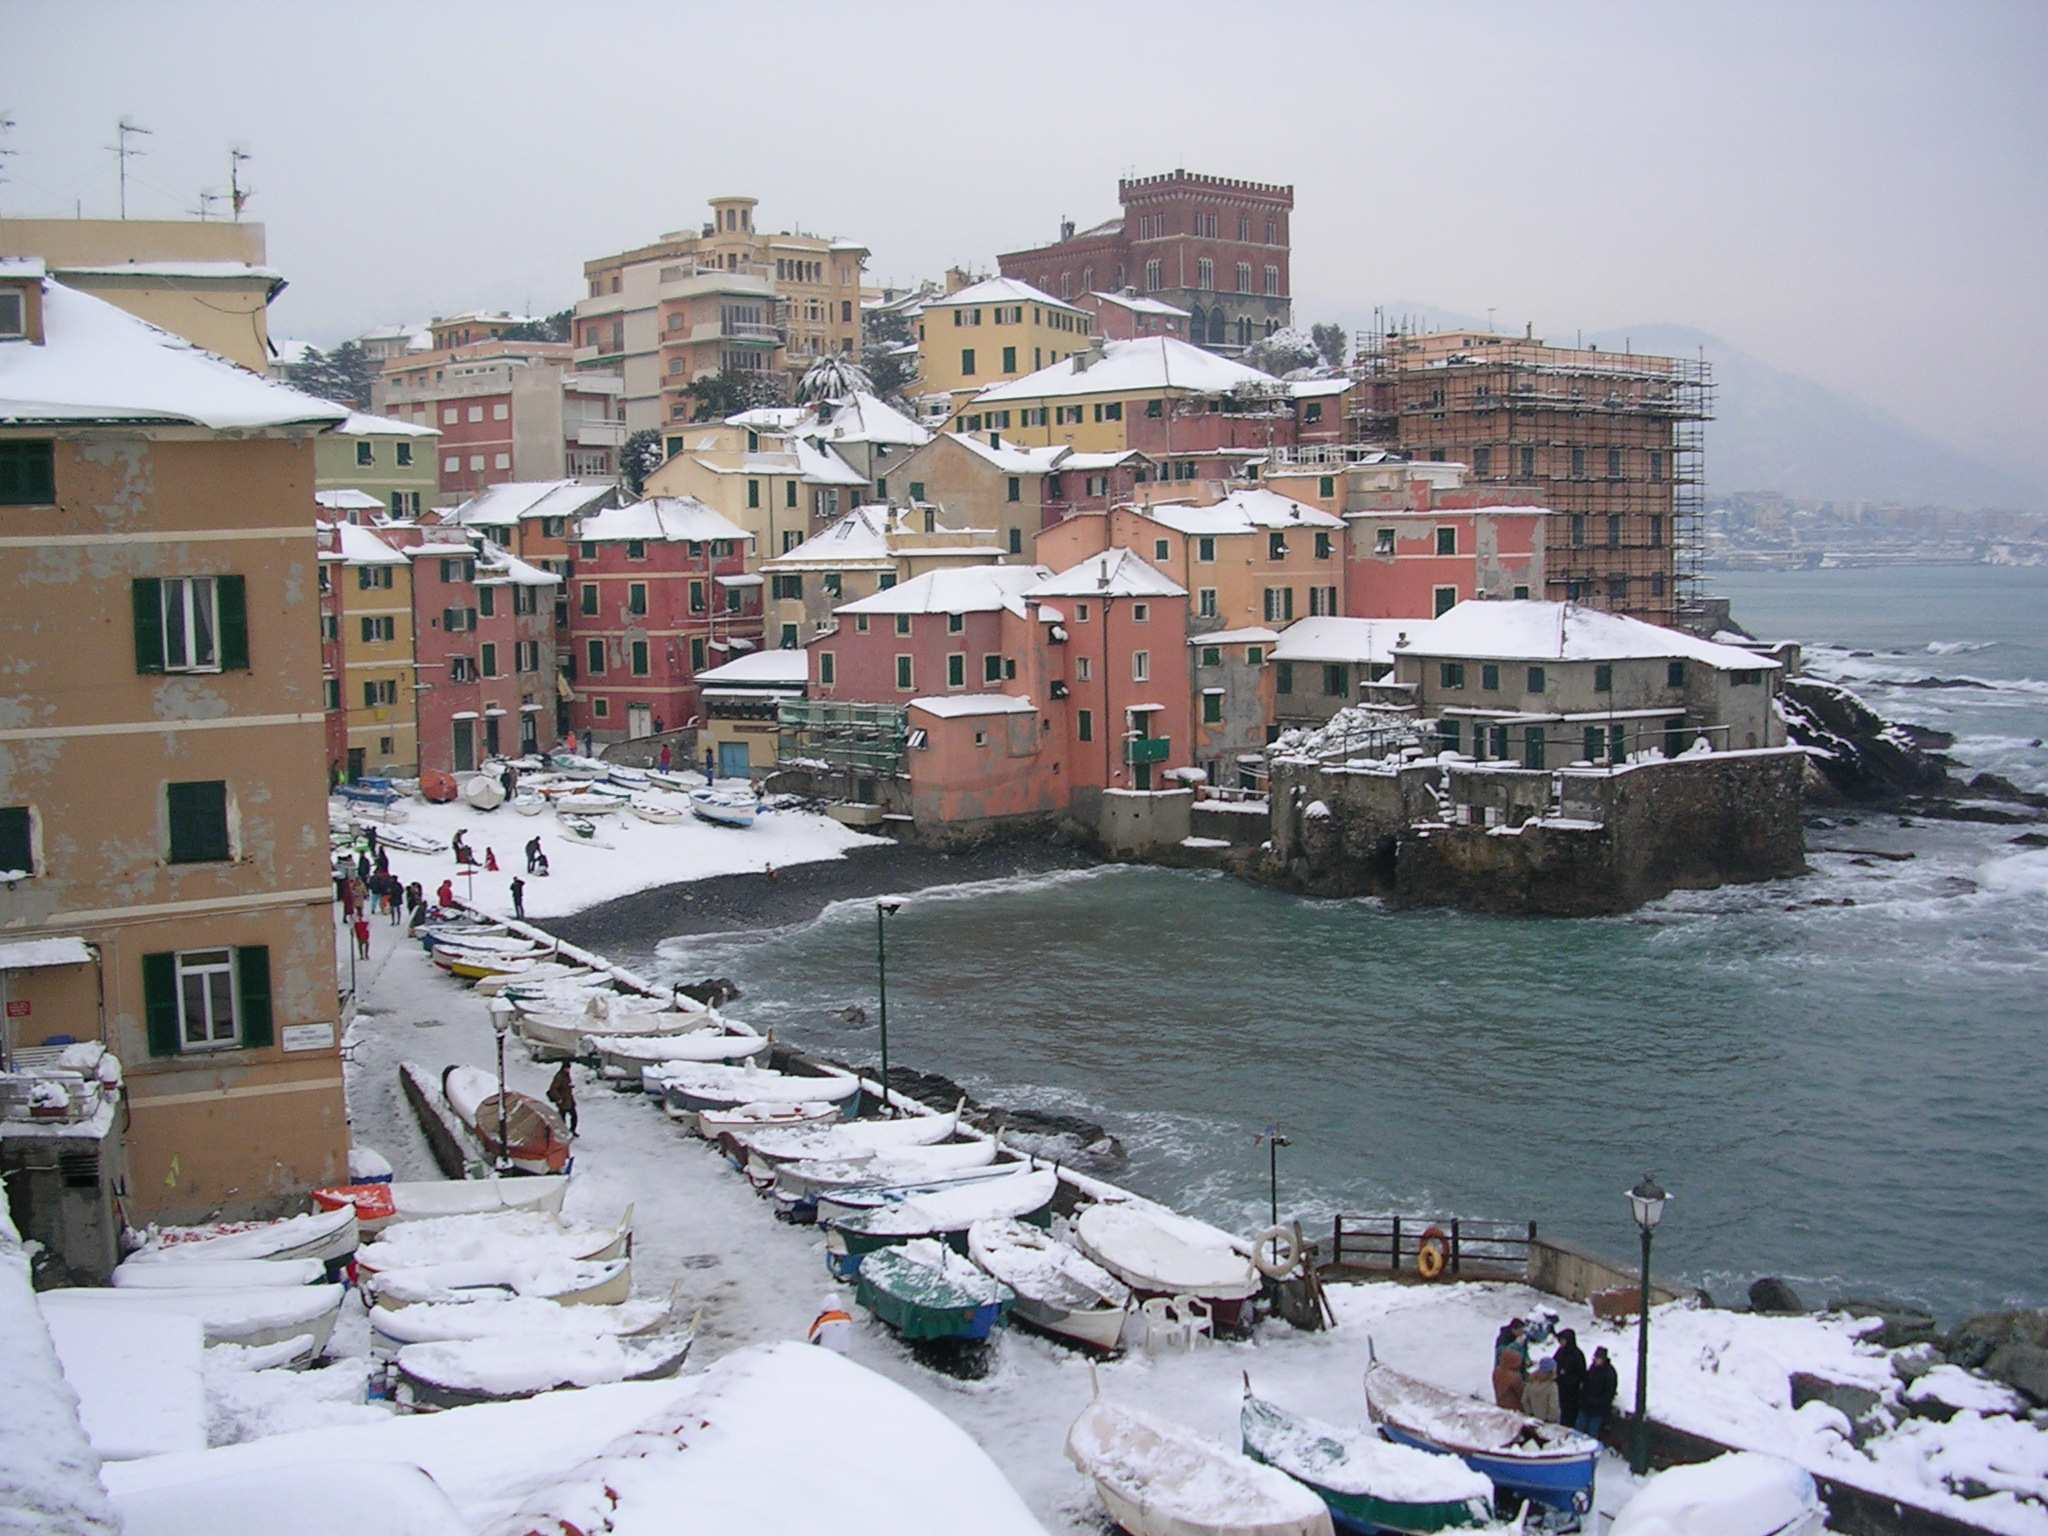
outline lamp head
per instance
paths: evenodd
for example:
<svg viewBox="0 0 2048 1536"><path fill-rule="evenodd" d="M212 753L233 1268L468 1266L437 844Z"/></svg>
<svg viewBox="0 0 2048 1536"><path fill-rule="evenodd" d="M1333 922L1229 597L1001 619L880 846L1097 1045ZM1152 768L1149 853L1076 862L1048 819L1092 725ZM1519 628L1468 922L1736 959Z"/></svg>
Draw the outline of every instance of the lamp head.
<svg viewBox="0 0 2048 1536"><path fill-rule="evenodd" d="M877 909L884 917L893 915L900 910L902 902L892 900L878 900L876 904Z"/></svg>
<svg viewBox="0 0 2048 1536"><path fill-rule="evenodd" d="M1627 1192L1634 1218L1640 1229L1647 1234L1655 1230L1660 1221L1664 1206L1670 1196L1656 1181L1652 1175L1646 1173L1636 1186Z"/></svg>

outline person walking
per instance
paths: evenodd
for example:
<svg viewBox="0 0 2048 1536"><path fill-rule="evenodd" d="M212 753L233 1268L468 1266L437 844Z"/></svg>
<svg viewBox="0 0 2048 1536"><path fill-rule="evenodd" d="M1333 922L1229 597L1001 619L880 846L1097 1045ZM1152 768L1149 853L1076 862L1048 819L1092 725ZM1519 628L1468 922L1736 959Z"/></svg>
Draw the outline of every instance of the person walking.
<svg viewBox="0 0 2048 1536"><path fill-rule="evenodd" d="M372 864L367 850L358 853L356 865L357 878L367 886L372 871Z"/></svg>
<svg viewBox="0 0 2048 1536"><path fill-rule="evenodd" d="M372 824L366 828L366 834L368 850L374 859L383 857L380 847L379 834L376 826Z"/></svg>
<svg viewBox="0 0 2048 1536"><path fill-rule="evenodd" d="M1523 1395L1523 1362L1520 1352L1512 1343L1502 1346L1497 1352L1491 1380L1495 1402L1498 1407L1518 1412L1522 1411Z"/></svg>
<svg viewBox="0 0 2048 1536"><path fill-rule="evenodd" d="M541 840L538 835L529 840L525 847L525 871L528 875L533 873L541 852Z"/></svg>
<svg viewBox="0 0 2048 1536"><path fill-rule="evenodd" d="M673 761L670 745L664 742L659 750L658 759L659 770L664 773L670 773Z"/></svg>
<svg viewBox="0 0 2048 1536"><path fill-rule="evenodd" d="M589 757L593 755L594 739L591 729L587 726L582 733L582 756Z"/></svg>
<svg viewBox="0 0 2048 1536"><path fill-rule="evenodd" d="M1577 1344L1575 1330L1568 1328L1559 1330L1560 1346L1555 1356L1560 1413L1559 1422L1569 1427L1576 1425L1581 1405L1587 1370L1586 1358Z"/></svg>
<svg viewBox="0 0 2048 1536"><path fill-rule="evenodd" d="M487 845L484 869L488 872L498 872L499 868L495 855L494 848Z"/></svg>
<svg viewBox="0 0 2048 1536"><path fill-rule="evenodd" d="M561 1064L546 1090L546 1096L564 1120L572 1137L577 1133L578 1116L569 1061L565 1060Z"/></svg>
<svg viewBox="0 0 2048 1536"><path fill-rule="evenodd" d="M387 875L387 895L391 925L396 926L400 923L403 913L405 888L395 875Z"/></svg>
<svg viewBox="0 0 2048 1536"><path fill-rule="evenodd" d="M516 768L508 762L504 768L500 779L501 785L508 800L514 797L516 792L518 777Z"/></svg>
<svg viewBox="0 0 2048 1536"><path fill-rule="evenodd" d="M525 917L523 898L525 883L523 878L515 876L509 885L516 918L523 921Z"/></svg>
<svg viewBox="0 0 2048 1536"><path fill-rule="evenodd" d="M1550 1423L1560 1422L1561 1406L1554 1361L1546 1358L1535 1365L1523 1386L1522 1411L1529 1416Z"/></svg>
<svg viewBox="0 0 2048 1536"><path fill-rule="evenodd" d="M354 932L359 958L367 960L370 956L370 928L367 916L359 912L354 923Z"/></svg>
<svg viewBox="0 0 2048 1536"><path fill-rule="evenodd" d="M1578 1430L1599 1439L1611 1413L1618 1389L1617 1372L1605 1347L1597 1347L1583 1385L1576 1425Z"/></svg>

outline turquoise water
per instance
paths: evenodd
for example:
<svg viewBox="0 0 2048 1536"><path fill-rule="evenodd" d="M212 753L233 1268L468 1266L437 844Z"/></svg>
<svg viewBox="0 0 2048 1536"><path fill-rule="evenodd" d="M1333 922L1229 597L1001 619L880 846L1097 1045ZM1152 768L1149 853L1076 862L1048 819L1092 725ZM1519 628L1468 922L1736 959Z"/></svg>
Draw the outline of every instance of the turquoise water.
<svg viewBox="0 0 2048 1536"><path fill-rule="evenodd" d="M1375 902L1308 902L1212 876L1127 867L919 893L890 923L891 1059L949 1073L983 1096L1085 1114L1108 1125L1131 1151L1123 1182L1239 1227L1265 1224L1266 1154L1253 1137L1275 1123L1293 1142L1281 1155L1281 1210L1320 1225L1335 1210L1524 1219L1619 1257L1635 1247L1622 1191L1647 1167L1676 1193L1658 1243L1659 1264L1734 1297L1759 1273L1786 1274L1814 1301L1847 1292L1900 1294L1951 1315L1985 1306L2048 1301L2039 1072L2048 926L2048 852L2012 846L2013 829L1880 819L1812 832L1814 846L1914 852L1904 863L1817 851L1811 878L1674 898L1625 919L1566 922L1387 911ZM1831 643L1818 666L1865 677L1888 707L1975 740L1983 765L2038 784L2048 777L2026 739L2048 728L2048 665L2035 616L2048 610L2048 572L1969 569L1741 576L1738 613L1753 629ZM660 960L675 973L738 978L750 1022L847 1057L872 1059L876 1036L834 1017L851 1001L875 1010L873 907L849 902L788 931L667 941ZM1909 676L1965 674L2000 684L1981 695L1896 689Z"/></svg>

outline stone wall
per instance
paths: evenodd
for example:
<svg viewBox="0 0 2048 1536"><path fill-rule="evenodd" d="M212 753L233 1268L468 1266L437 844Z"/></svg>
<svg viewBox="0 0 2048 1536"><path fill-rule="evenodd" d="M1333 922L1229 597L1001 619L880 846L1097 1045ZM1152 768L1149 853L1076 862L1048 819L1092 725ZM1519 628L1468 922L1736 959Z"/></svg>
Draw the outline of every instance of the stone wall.
<svg viewBox="0 0 2048 1536"><path fill-rule="evenodd" d="M1223 842L1240 849L1256 849L1268 840L1270 833L1270 814L1265 801L1235 801L1205 800L1195 802L1190 811L1190 835Z"/></svg>
<svg viewBox="0 0 2048 1536"><path fill-rule="evenodd" d="M659 734L601 744L603 760L609 763L642 768L655 767L658 763L661 749L665 744L670 748L672 771L680 772L702 768L701 754L697 746L697 729L691 727L671 730ZM580 735L574 748L565 739L564 750L580 751Z"/></svg>
<svg viewBox="0 0 2048 1536"><path fill-rule="evenodd" d="M1555 1238L1539 1238L1528 1244L1526 1281L1531 1287L1576 1303L1584 1303L1596 1293L1617 1289L1639 1292L1640 1270L1631 1269ZM1653 1305L1661 1305L1679 1299L1680 1293L1653 1283L1651 1289Z"/></svg>
<svg viewBox="0 0 2048 1536"><path fill-rule="evenodd" d="M1190 812L1193 801L1193 790L1151 791L1112 789L1102 791L1095 833L1105 852L1113 858L1141 858L1157 850L1175 847L1190 834Z"/></svg>

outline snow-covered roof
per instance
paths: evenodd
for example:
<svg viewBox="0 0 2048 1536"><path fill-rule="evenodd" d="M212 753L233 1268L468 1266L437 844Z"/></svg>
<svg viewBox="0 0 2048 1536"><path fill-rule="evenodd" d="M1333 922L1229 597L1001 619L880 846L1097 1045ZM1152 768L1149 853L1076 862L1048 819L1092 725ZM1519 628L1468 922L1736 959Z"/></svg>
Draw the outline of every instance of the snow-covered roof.
<svg viewBox="0 0 2048 1536"><path fill-rule="evenodd" d="M857 392L835 405L829 422L819 424L816 414L795 429L800 435L821 437L830 442L920 446L931 440L931 432L869 392Z"/></svg>
<svg viewBox="0 0 2048 1536"><path fill-rule="evenodd" d="M1037 708L1028 697L982 693L913 698L907 706L942 719L1032 713Z"/></svg>
<svg viewBox="0 0 2048 1536"><path fill-rule="evenodd" d="M357 412L349 415L342 423L331 430L336 436L399 436L422 437L441 435L438 428L421 423L367 413Z"/></svg>
<svg viewBox="0 0 2048 1536"><path fill-rule="evenodd" d="M1257 626L1230 630L1188 635L1188 644L1195 645L1249 644L1272 644L1278 641L1279 633L1271 629Z"/></svg>
<svg viewBox="0 0 2048 1536"><path fill-rule="evenodd" d="M844 486L866 486L868 479L831 448L816 446L801 437L791 439L799 476L808 483Z"/></svg>
<svg viewBox="0 0 2048 1536"><path fill-rule="evenodd" d="M1156 504L1144 509L1146 517L1188 535L1204 536L1280 530L1292 528L1340 529L1345 525L1340 518L1263 487L1239 488L1215 503L1199 506L1178 503Z"/></svg>
<svg viewBox="0 0 2048 1536"><path fill-rule="evenodd" d="M1090 295L1106 303L1111 303L1136 313L1160 315L1185 319L1191 318L1191 312L1159 300L1142 295L1097 291Z"/></svg>
<svg viewBox="0 0 2048 1536"><path fill-rule="evenodd" d="M507 482L487 488L455 508L446 521L468 527L514 526L523 519L576 516L613 490L611 482L571 479Z"/></svg>
<svg viewBox="0 0 2048 1536"><path fill-rule="evenodd" d="M1349 377L1291 379L1286 384L1289 392L1295 399L1324 397L1341 394L1350 388L1353 382Z"/></svg>
<svg viewBox="0 0 2048 1536"><path fill-rule="evenodd" d="M1033 304L1082 314L1073 303L1055 298L1034 286L1019 279L999 276L974 283L951 294L931 297L925 301L925 308L930 309L983 305Z"/></svg>
<svg viewBox="0 0 2048 1536"><path fill-rule="evenodd" d="M976 434L954 432L946 434L981 458L1009 474L1045 474L1059 468L1072 450L1063 445L1027 448L998 438L995 442Z"/></svg>
<svg viewBox="0 0 2048 1536"><path fill-rule="evenodd" d="M484 538L478 551L478 585L503 584L538 587L559 585L561 578L555 574L526 562L499 544Z"/></svg>
<svg viewBox="0 0 2048 1536"><path fill-rule="evenodd" d="M697 674L698 681L705 684L732 686L736 685L781 686L802 685L808 681L809 658L804 651L796 649L774 649L745 654L731 661Z"/></svg>
<svg viewBox="0 0 2048 1536"><path fill-rule="evenodd" d="M1392 662L1394 642L1404 633L1411 633L1421 619L1399 619L1314 616L1298 620L1283 632L1270 655L1275 661L1384 664Z"/></svg>
<svg viewBox="0 0 2048 1536"><path fill-rule="evenodd" d="M1692 659L1725 670L1776 668L1781 664L1760 655L1617 614L1568 603L1534 600L1469 600L1458 604L1439 618L1410 627L1405 654L1468 659L1595 661L1626 659Z"/></svg>
<svg viewBox="0 0 2048 1536"><path fill-rule="evenodd" d="M357 489L344 488L315 492L315 500L318 505L333 511L366 510L383 510L386 504L379 498Z"/></svg>
<svg viewBox="0 0 2048 1536"><path fill-rule="evenodd" d="M1285 387L1271 376L1168 335L1104 342L1101 357L1080 367L1088 353L1067 358L1018 379L990 386L972 398L976 404L1095 394L1126 394L1173 389L1218 396L1243 386L1275 391Z"/></svg>
<svg viewBox="0 0 2048 1536"><path fill-rule="evenodd" d="M584 518L577 537L586 542L621 541L652 541L685 542L750 540L753 536L695 497L653 497L627 506L610 508Z"/></svg>
<svg viewBox="0 0 2048 1536"><path fill-rule="evenodd" d="M1063 471L1086 471L1115 468L1133 462L1145 463L1150 461L1144 453L1128 449L1121 451L1074 452L1061 460L1058 467Z"/></svg>
<svg viewBox="0 0 2048 1536"><path fill-rule="evenodd" d="M257 279L279 284L285 281L282 273L272 268L235 261L192 261L184 262L151 260L132 262L82 265L58 262L52 270L61 276L133 276L153 278L214 280Z"/></svg>
<svg viewBox="0 0 2048 1536"><path fill-rule="evenodd" d="M0 971L39 969L93 963L94 952L83 938L67 936L20 940L0 944Z"/></svg>
<svg viewBox="0 0 2048 1536"><path fill-rule="evenodd" d="M751 408L724 418L724 424L761 431L786 432L794 429L805 421L811 414L807 408L799 406L771 406Z"/></svg>
<svg viewBox="0 0 2048 1536"><path fill-rule="evenodd" d="M250 372L87 293L47 280L42 288L45 343L0 346L0 423L12 425L106 422L189 424L218 431L335 424L347 418L348 410Z"/></svg>
<svg viewBox="0 0 2048 1536"><path fill-rule="evenodd" d="M885 521L886 510L871 504L856 508L809 539L781 554L761 562L768 571L805 567L844 568L861 565L892 567L893 559L888 542L888 533L901 530L900 518L893 530Z"/></svg>
<svg viewBox="0 0 2048 1536"><path fill-rule="evenodd" d="M392 546L371 529L344 520L333 525L338 539L338 550L342 563L352 566L409 566L408 556Z"/></svg>
<svg viewBox="0 0 2048 1536"><path fill-rule="evenodd" d="M0 256L0 278L14 281L43 279L46 275L46 265L42 258L22 256Z"/></svg>
<svg viewBox="0 0 2048 1536"><path fill-rule="evenodd" d="M1093 555L1032 587L1026 595L1033 597L1184 597L1187 591L1127 548L1114 548Z"/></svg>
<svg viewBox="0 0 2048 1536"><path fill-rule="evenodd" d="M1407 518L1440 522L1455 518L1500 517L1549 517L1555 515L1553 508L1531 505L1502 505L1467 508L1418 508L1411 506L1372 508L1345 514L1346 521L1388 521ZM1269 472L1269 478L1276 477L1280 471ZM1313 466L1303 473L1317 473Z"/></svg>
<svg viewBox="0 0 2048 1536"><path fill-rule="evenodd" d="M1036 565L977 565L935 570L836 608L840 614L949 614L1006 610L1020 617L1026 616L1021 595L1053 574L1047 567Z"/></svg>

